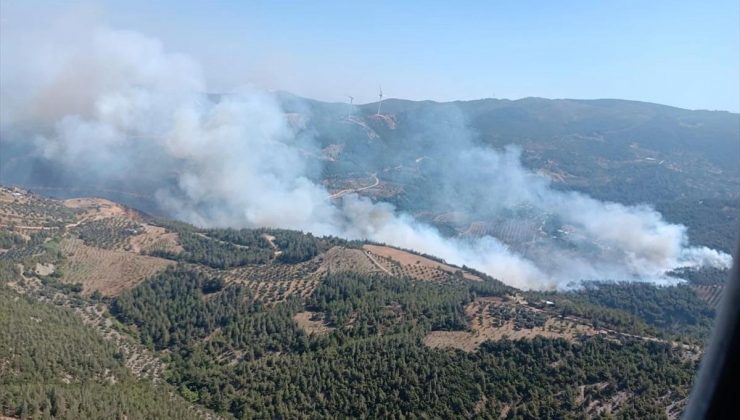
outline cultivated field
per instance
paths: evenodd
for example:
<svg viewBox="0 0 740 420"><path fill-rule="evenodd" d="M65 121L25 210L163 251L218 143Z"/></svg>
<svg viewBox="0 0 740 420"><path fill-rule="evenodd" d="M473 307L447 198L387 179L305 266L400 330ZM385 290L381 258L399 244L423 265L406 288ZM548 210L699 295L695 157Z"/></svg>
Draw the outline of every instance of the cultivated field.
<svg viewBox="0 0 740 420"><path fill-rule="evenodd" d="M128 241L132 252L146 254L155 251L164 251L171 252L175 254L182 252L183 249L179 242L178 234L174 232L168 232L165 228L144 223L142 224L138 234L130 237Z"/></svg>
<svg viewBox="0 0 740 420"><path fill-rule="evenodd" d="M105 295L116 295L124 290L135 286L147 278L163 270L174 262L160 258L141 255L130 252L92 247L84 244L81 239L63 239L60 248L66 258L62 266L62 281L68 283L82 283L84 294L89 294L96 290Z"/></svg>
<svg viewBox="0 0 740 420"><path fill-rule="evenodd" d="M77 234L84 242L87 245L107 249L120 249L127 250L132 249L128 242L129 238L144 230L141 225L126 217L120 216L113 216L108 218L91 220L77 225L71 231Z"/></svg>
<svg viewBox="0 0 740 420"><path fill-rule="evenodd" d="M703 300L711 307L714 309L718 308L721 301L722 294L724 290L724 284L714 284L712 285L696 285L692 286L692 288L698 297Z"/></svg>
<svg viewBox="0 0 740 420"><path fill-rule="evenodd" d="M357 249L338 247L334 247L326 251L322 256L322 263L320 268L321 272L328 272L332 273L349 272L368 273L385 272L375 264L367 255L364 251Z"/></svg>
<svg viewBox="0 0 740 420"><path fill-rule="evenodd" d="M60 229L66 224L74 221L77 211L63 206L60 202L35 195L23 190L12 188L0 187L0 227L7 228L23 233L32 233L36 231Z"/></svg>
<svg viewBox="0 0 740 420"><path fill-rule="evenodd" d="M138 211L124 206L106 199L98 198L75 198L73 199L64 200L63 205L68 208L74 209L80 213L80 221L96 220L113 217L124 217L136 221L140 221L144 216Z"/></svg>
<svg viewBox="0 0 740 420"><path fill-rule="evenodd" d="M579 336L600 334L600 332L589 325L579 323L574 320L555 317L539 310L520 303L513 299L505 299L494 297L485 297L477 299L466 306L465 311L469 321L470 331L432 331L424 338L424 343L431 348L454 348L470 352L475 350L484 342L490 340L500 340L506 338L513 340L522 339L529 339L539 336L550 338L561 338L572 340Z"/></svg>
<svg viewBox="0 0 740 420"><path fill-rule="evenodd" d="M475 281L482 281L479 277L473 274L452 266L409 252L386 246L374 245L363 245L363 247L372 261L382 268L387 273L398 276L404 276L423 281L435 281L440 282L450 280L450 276L459 272L465 279Z"/></svg>
<svg viewBox="0 0 740 420"><path fill-rule="evenodd" d="M304 298L309 296L318 285L321 275L320 269L321 263L321 255L311 260L297 264L280 264L276 263L257 265L249 265L223 271L207 270L216 275L222 274L225 281L238 283L244 285L252 291L256 300L269 304L285 301L288 297L295 296Z"/></svg>

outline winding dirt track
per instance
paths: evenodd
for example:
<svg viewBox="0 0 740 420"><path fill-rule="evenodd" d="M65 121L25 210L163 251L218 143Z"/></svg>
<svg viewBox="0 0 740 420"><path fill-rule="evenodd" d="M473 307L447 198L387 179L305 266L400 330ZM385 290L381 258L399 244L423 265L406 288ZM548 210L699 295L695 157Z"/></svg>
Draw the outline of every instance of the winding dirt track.
<svg viewBox="0 0 740 420"><path fill-rule="evenodd" d="M373 184L364 187L358 188L348 189L342 190L330 195L328 199L335 199L347 194L354 193L369 189L378 186L380 181L376 173L371 175L375 180Z"/></svg>

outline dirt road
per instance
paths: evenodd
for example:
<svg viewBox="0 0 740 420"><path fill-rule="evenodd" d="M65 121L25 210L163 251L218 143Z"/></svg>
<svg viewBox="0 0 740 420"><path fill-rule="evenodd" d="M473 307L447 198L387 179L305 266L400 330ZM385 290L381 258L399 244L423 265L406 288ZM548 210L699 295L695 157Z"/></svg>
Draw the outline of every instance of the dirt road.
<svg viewBox="0 0 740 420"><path fill-rule="evenodd" d="M376 173L371 175L375 179L374 183L365 187L349 189L342 190L330 195L329 198L331 199L335 199L347 194L354 193L369 189L375 187L379 185L379 179Z"/></svg>

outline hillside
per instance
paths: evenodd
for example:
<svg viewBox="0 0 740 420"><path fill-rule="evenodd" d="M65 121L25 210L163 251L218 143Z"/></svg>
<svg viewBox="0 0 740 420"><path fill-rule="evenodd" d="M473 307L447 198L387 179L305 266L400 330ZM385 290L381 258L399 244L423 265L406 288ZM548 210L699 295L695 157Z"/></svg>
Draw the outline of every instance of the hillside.
<svg viewBox="0 0 740 420"><path fill-rule="evenodd" d="M206 229L151 216L106 199L49 199L21 189L0 188L0 326L5 342L0 345L1 414L9 417L178 418L189 416L236 418L371 417L405 416L506 418L614 415L621 418L679 416L688 394L714 314L703 277L675 287L659 288L650 285L598 284L570 292L522 292L467 267L456 267L438 258L388 246L279 229ZM79 397L78 389L94 392L95 398ZM649 306L640 303L645 295L651 296Z"/></svg>
<svg viewBox="0 0 740 420"><path fill-rule="evenodd" d="M511 145L517 147L524 167L548 179L556 189L580 191L599 199L627 204L649 203L662 213L668 222L686 224L692 243L733 253L740 212L740 168L740 115L727 112L688 110L655 104L620 100L584 100L528 98L517 100L487 99L444 103L388 99L383 102L382 115L375 115L377 104L358 105L319 102L283 93L277 96L287 121L297 130L303 153L312 169L308 176L338 197L351 192L391 203L451 236L493 234L515 247L521 240L501 231L496 215L472 213L468 201L486 192L471 188L476 175L454 161L459 151L481 146L500 151ZM102 196L161 216L167 213L155 199L155 192L175 184L170 174L127 173L125 177L102 177L83 168L71 167L40 157L32 143L11 140L19 134L9 131L3 134L3 152L0 158L0 178L4 183L23 186L47 194L61 197ZM229 95L209 95L217 102Z"/></svg>
<svg viewBox="0 0 740 420"><path fill-rule="evenodd" d="M383 102L382 115L375 115L377 104L360 105L349 110L348 104L329 104L303 100L284 93L283 105L287 112L302 112L306 117L307 131L313 131L325 155L323 177L330 187L339 190L356 181L371 186L373 173L379 177L379 185L358 192L372 197L397 204L401 209L419 213L435 213L428 220L461 207L459 202L444 206L450 197L446 181L460 170L453 162L448 162L458 148L492 147L498 150L513 145L521 149L521 159L525 167L549 179L556 188L584 192L598 199L628 204L648 203L654 205L670 222L686 224L693 242L730 252L734 251L740 211L740 141L740 115L726 112L686 110L657 104L620 100L555 100L536 98L509 100L489 99L444 103L390 99ZM472 226L442 222L440 226L454 232L465 232Z"/></svg>

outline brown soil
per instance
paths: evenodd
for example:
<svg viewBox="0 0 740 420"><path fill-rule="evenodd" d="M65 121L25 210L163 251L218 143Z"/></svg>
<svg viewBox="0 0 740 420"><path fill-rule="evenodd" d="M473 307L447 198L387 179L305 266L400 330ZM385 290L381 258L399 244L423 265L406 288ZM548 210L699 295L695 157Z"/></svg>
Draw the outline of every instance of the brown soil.
<svg viewBox="0 0 740 420"><path fill-rule="evenodd" d="M151 225L143 224L144 232L129 238L129 243L133 252L140 253L146 253L157 250L169 251L175 253L179 253L184 250L180 244L178 234L173 232L168 232L165 228Z"/></svg>
<svg viewBox="0 0 740 420"><path fill-rule="evenodd" d="M99 290L103 295L114 296L119 294L124 290L135 286L145 279L163 270L174 263L168 260L117 250L109 250L87 246L80 239L64 239L60 247L66 257L62 270L63 274L62 281L69 283L81 283L83 287L83 293L88 294Z"/></svg>
<svg viewBox="0 0 740 420"><path fill-rule="evenodd" d="M329 333L334 330L334 328L327 326L323 320L323 313L306 311L295 314L293 318L301 329L303 329L308 335L324 335Z"/></svg>
<svg viewBox="0 0 740 420"><path fill-rule="evenodd" d="M54 264L50 263L46 264L36 263L35 269L34 272L38 275L44 276L49 275L55 271L55 267Z"/></svg>
<svg viewBox="0 0 740 420"><path fill-rule="evenodd" d="M62 201L64 206L69 208L81 210L80 220L96 220L111 217L126 217L136 221L141 221L143 217L141 213L137 211L106 199L98 198L75 198Z"/></svg>
<svg viewBox="0 0 740 420"><path fill-rule="evenodd" d="M452 274L463 270L422 256L387 246L373 245L364 245L363 248L376 256L390 260L390 269L387 265L385 268L393 271L392 267L396 265L391 262L397 262L397 268L393 274L403 275L420 280L429 281L439 280L440 271L448 274ZM479 277L471 273L462 271L464 278L468 280L481 281ZM381 261L376 258L376 261Z"/></svg>
<svg viewBox="0 0 740 420"><path fill-rule="evenodd" d="M323 259L320 270L322 272L328 272L335 273L352 271L362 273L366 273L381 272L380 268L374 264L362 250L357 249L338 247L338 246L330 249L323 255Z"/></svg>

